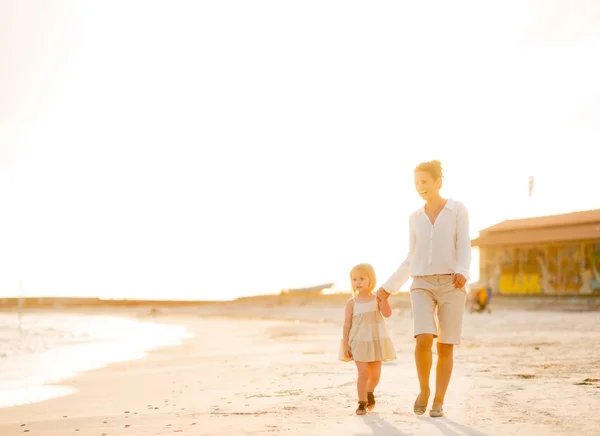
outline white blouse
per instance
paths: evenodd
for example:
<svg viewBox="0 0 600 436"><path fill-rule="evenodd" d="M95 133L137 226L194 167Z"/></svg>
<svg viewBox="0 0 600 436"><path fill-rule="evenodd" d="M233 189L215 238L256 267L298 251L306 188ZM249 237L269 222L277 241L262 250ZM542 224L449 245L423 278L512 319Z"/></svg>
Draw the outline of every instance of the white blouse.
<svg viewBox="0 0 600 436"><path fill-rule="evenodd" d="M469 218L467 208L461 203L452 199L448 199L446 204L438 216L435 222L431 223L423 207L411 214L409 220L410 239L408 256L382 286L388 293L397 293L409 277L458 273L464 276L468 281L471 261L471 247L469 229Z"/></svg>

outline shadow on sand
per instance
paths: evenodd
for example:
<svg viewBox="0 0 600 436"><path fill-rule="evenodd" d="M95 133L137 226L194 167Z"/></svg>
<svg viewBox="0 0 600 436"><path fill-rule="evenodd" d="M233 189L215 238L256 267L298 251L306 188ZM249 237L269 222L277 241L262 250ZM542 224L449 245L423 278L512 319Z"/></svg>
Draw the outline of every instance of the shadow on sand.
<svg viewBox="0 0 600 436"><path fill-rule="evenodd" d="M445 417L439 418L420 417L419 419L439 429L431 434L447 436L488 436L487 434L480 431L451 420ZM389 423L374 413L364 418L365 422L370 428L372 432L368 433L362 431L351 434L354 436L408 436L414 434L413 432L407 433L395 426Z"/></svg>
<svg viewBox="0 0 600 436"><path fill-rule="evenodd" d="M361 432L353 433L352 436L409 436L409 433L405 433L393 425L384 420L383 418L379 417L377 413L371 413L365 417L365 421L371 429L370 433Z"/></svg>
<svg viewBox="0 0 600 436"><path fill-rule="evenodd" d="M482 432L467 426L460 424L445 417L440 418L430 418L426 421L439 429L441 435L448 436L489 436Z"/></svg>

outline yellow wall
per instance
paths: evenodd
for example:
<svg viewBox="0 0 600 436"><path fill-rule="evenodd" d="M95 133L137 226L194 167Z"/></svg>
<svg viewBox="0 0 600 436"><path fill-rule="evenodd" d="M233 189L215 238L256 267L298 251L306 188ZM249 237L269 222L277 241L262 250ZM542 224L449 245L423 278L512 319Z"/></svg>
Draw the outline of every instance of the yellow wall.
<svg viewBox="0 0 600 436"><path fill-rule="evenodd" d="M480 249L480 281L491 287L494 292L499 292L503 294L521 294L526 295L549 294L553 295L576 294L586 295L595 294L600 294L600 240L561 242L527 246L507 246L487 247Z"/></svg>
<svg viewBox="0 0 600 436"><path fill-rule="evenodd" d="M500 277L499 286L500 292L506 294L541 294L541 289L539 274L522 274L521 276L509 274L504 274Z"/></svg>

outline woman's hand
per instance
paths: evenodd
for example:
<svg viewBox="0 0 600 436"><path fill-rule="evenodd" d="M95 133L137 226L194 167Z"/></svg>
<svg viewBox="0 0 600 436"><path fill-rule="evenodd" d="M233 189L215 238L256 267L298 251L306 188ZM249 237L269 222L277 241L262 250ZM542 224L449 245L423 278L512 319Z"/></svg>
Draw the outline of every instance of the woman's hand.
<svg viewBox="0 0 600 436"><path fill-rule="evenodd" d="M461 274L458 274L458 273L454 275L452 281L454 283L454 287L458 289L462 289L466 282L466 278Z"/></svg>

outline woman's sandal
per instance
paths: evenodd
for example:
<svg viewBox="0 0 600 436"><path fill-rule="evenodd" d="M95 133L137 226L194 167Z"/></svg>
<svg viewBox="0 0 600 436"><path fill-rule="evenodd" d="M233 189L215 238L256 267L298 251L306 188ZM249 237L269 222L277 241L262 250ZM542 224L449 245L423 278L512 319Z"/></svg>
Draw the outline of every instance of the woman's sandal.
<svg viewBox="0 0 600 436"><path fill-rule="evenodd" d="M425 413L426 409L426 407L421 406L417 406L415 402L415 406L414 404L413 409L414 414L418 415L422 415Z"/></svg>
<svg viewBox="0 0 600 436"><path fill-rule="evenodd" d="M376 404L375 398L373 392L368 392L367 395L367 404L366 406L369 411L373 410Z"/></svg>
<svg viewBox="0 0 600 436"><path fill-rule="evenodd" d="M415 415L423 415L425 412L427 407L427 403L423 406L419 406L418 407L417 402L420 396L420 393L415 402L413 406L413 411Z"/></svg>
<svg viewBox="0 0 600 436"><path fill-rule="evenodd" d="M358 403L359 405L357 409L356 410L356 414L359 415L366 415L367 413L366 407L367 403L368 402L360 401Z"/></svg>
<svg viewBox="0 0 600 436"><path fill-rule="evenodd" d="M443 409L441 407L438 409L431 409L429 414L431 418L443 417L444 415Z"/></svg>

